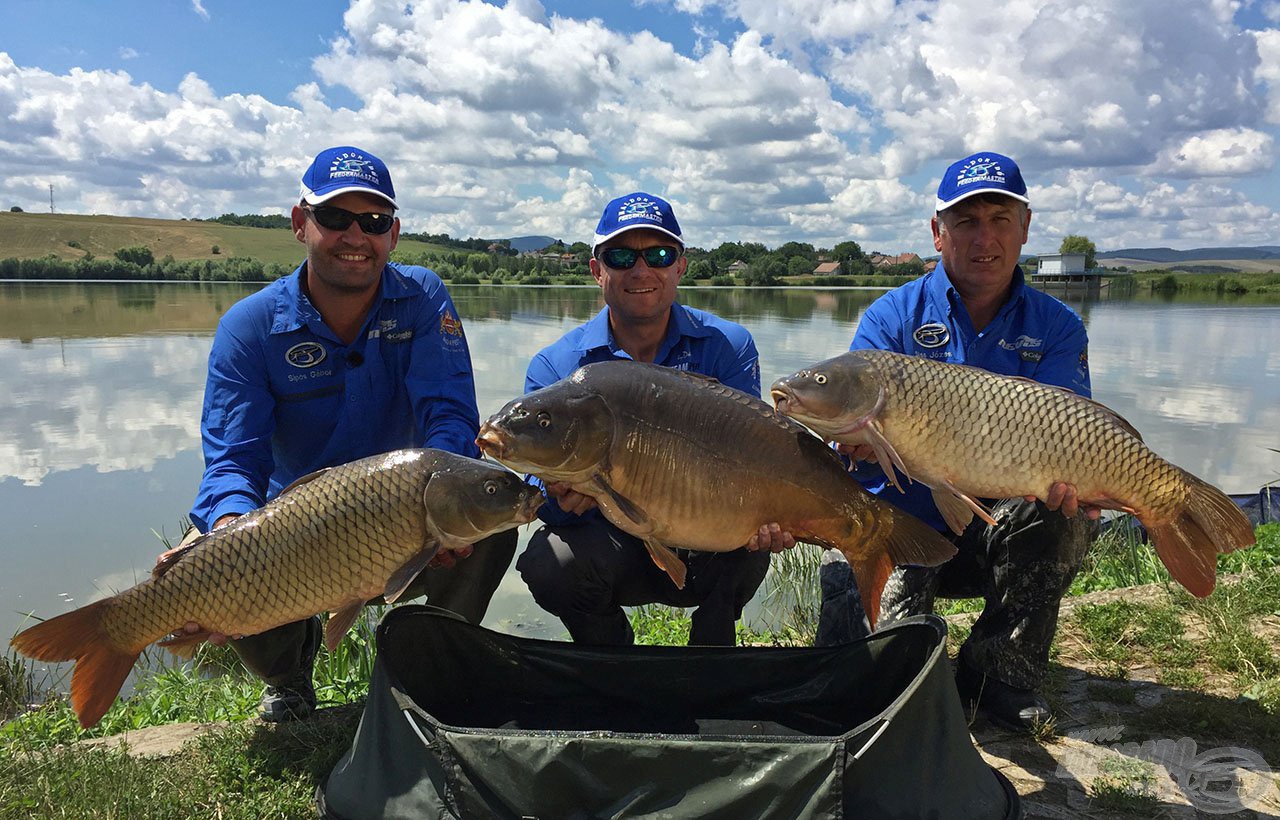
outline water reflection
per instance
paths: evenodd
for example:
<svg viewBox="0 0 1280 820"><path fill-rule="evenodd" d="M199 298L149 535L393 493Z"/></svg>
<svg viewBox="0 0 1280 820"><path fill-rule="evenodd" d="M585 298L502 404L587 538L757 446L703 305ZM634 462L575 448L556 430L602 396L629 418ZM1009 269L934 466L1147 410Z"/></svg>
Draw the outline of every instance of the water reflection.
<svg viewBox="0 0 1280 820"><path fill-rule="evenodd" d="M0 521L0 554L5 555L5 572L0 574L0 634L12 634L26 611L55 614L131 584L148 571L160 545L152 530L174 537L193 496L201 468L198 425L207 353L219 315L257 286L217 284L0 283ZM1165 301L1160 294L1078 304L1089 326L1095 395L1134 423L1158 453L1231 492L1249 492L1280 475L1280 415L1280 308L1241 300ZM451 288L471 341L481 413L487 415L522 391L524 369L533 353L600 310L599 292L595 287L541 288L463 286ZM742 323L752 331L761 352L763 383L846 349L861 313L880 291L756 290L682 288L682 301ZM497 593L488 625L550 638L562 630L535 607L517 576L511 574Z"/></svg>

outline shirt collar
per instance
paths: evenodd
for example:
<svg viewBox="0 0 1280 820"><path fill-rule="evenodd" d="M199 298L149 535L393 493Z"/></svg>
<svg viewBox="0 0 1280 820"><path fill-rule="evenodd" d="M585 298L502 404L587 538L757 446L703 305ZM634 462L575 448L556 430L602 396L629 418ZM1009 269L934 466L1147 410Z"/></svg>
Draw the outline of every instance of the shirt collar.
<svg viewBox="0 0 1280 820"><path fill-rule="evenodd" d="M313 322L322 323L321 317L302 291L301 281L308 264L304 261L292 274L280 280L280 290L276 298L271 332L275 334L294 331ZM375 313L383 301L406 298L422 292L422 286L389 264L383 270L379 295L370 312Z"/></svg>
<svg viewBox="0 0 1280 820"><path fill-rule="evenodd" d="M932 273L926 275L932 278L925 284L930 300L941 306L963 308L963 301L951 282L940 260ZM997 315L1002 314L1025 298L1026 285L1023 271L1019 265L1015 265L1009 297Z"/></svg>
<svg viewBox="0 0 1280 820"><path fill-rule="evenodd" d="M697 320L677 302L673 302L665 340L662 349L667 350L679 337L708 337L714 332ZM600 348L612 348L613 344L608 320L609 310L607 304L599 313L585 324L577 348L578 352L585 352Z"/></svg>

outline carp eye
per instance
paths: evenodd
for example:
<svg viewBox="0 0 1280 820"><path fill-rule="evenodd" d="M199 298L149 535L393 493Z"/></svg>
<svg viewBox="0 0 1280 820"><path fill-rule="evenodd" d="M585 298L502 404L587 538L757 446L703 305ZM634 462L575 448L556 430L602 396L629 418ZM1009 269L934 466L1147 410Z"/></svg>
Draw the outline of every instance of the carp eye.
<svg viewBox="0 0 1280 820"><path fill-rule="evenodd" d="M824 385L827 383L828 379L826 375L820 373L815 375L814 380L818 385Z"/></svg>
<svg viewBox="0 0 1280 820"><path fill-rule="evenodd" d="M492 481L486 481L484 485L484 490L486 494L490 495L494 495L497 493L498 489L496 482Z"/></svg>
<svg viewBox="0 0 1280 820"><path fill-rule="evenodd" d="M551 426L551 420L550 416L545 413L540 413L538 417L538 424L543 428L547 428Z"/></svg>

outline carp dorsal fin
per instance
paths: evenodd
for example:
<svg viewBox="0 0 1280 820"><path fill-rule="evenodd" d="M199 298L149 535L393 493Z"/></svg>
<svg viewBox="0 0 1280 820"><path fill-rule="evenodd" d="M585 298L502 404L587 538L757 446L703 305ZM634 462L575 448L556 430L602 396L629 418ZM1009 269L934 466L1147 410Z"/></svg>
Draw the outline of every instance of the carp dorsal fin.
<svg viewBox="0 0 1280 820"><path fill-rule="evenodd" d="M426 567L439 550L441 545L437 539L428 536L423 548L392 574L386 583L384 590L384 598L387 604L395 603L402 596L413 581Z"/></svg>
<svg viewBox="0 0 1280 820"><path fill-rule="evenodd" d="M598 473L592 476L593 484L606 495L626 518L637 526L647 528L650 524L650 517L638 506L613 488L602 474Z"/></svg>
<svg viewBox="0 0 1280 820"><path fill-rule="evenodd" d="M651 538L644 541L646 547L655 564L666 572L678 589L683 589L685 585L687 570L686 566L669 546L660 541Z"/></svg>
<svg viewBox="0 0 1280 820"><path fill-rule="evenodd" d="M305 484L318 478L325 473L334 468L330 467L325 467L320 469L299 477L282 489L277 498Z"/></svg>
<svg viewBox="0 0 1280 820"><path fill-rule="evenodd" d="M1020 376L1007 376L1006 378L1034 385L1040 388L1062 391L1077 400L1084 402L1111 419L1129 434L1138 440L1142 441L1142 434L1126 419L1113 409L1095 400L1081 395L1068 388L1057 385L1045 384Z"/></svg>
<svg viewBox="0 0 1280 820"><path fill-rule="evenodd" d="M324 642L328 651L333 652L355 621L365 604L364 600L356 600L348 603L336 610L331 612L325 626Z"/></svg>
<svg viewBox="0 0 1280 820"><path fill-rule="evenodd" d="M187 531L173 552L168 553L158 560L151 573L153 580L161 577L176 565L180 559L190 552L198 544L207 536L199 532L193 525Z"/></svg>

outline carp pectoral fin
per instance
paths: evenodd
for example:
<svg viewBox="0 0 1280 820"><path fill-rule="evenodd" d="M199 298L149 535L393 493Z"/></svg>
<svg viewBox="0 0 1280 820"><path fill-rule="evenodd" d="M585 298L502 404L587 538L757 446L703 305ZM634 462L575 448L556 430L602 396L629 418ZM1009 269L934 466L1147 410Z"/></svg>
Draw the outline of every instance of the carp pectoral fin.
<svg viewBox="0 0 1280 820"><path fill-rule="evenodd" d="M596 474L593 478L594 483L614 504L625 517L638 527L647 528L650 523L650 518L642 509L627 498L615 490L602 475Z"/></svg>
<svg viewBox="0 0 1280 820"><path fill-rule="evenodd" d="M974 513L973 509L961 498L946 488L933 490L931 494L934 502L950 530L956 534L961 534L972 520Z"/></svg>
<svg viewBox="0 0 1280 820"><path fill-rule="evenodd" d="M354 623L365 604L364 600L356 600L330 613L325 626L325 645L329 651L333 652Z"/></svg>
<svg viewBox="0 0 1280 820"><path fill-rule="evenodd" d="M904 492L895 472L895 466L903 475L911 484L912 478L903 461L889 440L885 437L878 421L872 420L864 427L867 443L871 446L888 481L900 492Z"/></svg>
<svg viewBox="0 0 1280 820"><path fill-rule="evenodd" d="M863 607L867 617L869 626L874 630L879 615L881 594L895 565L887 553L882 552L872 557L863 560L853 559L849 561L854 573Z"/></svg>
<svg viewBox="0 0 1280 820"><path fill-rule="evenodd" d="M302 476L296 479L284 488L281 491L276 497L282 496L294 489L319 477L333 468L331 467L325 467Z"/></svg>
<svg viewBox="0 0 1280 820"><path fill-rule="evenodd" d="M990 510L980 502L948 482L942 481L942 488L933 491L933 498L944 518L953 531L960 535L971 519L970 513L978 517L990 526L998 524ZM948 508L953 508L955 520L948 516ZM956 523L961 523L960 527L956 529Z"/></svg>
<svg viewBox="0 0 1280 820"><path fill-rule="evenodd" d="M440 543L432 539L428 539L422 550L416 554L407 562L391 575L384 588L384 600L389 604L397 602L410 585L425 568L431 559L436 555L440 548Z"/></svg>
<svg viewBox="0 0 1280 820"><path fill-rule="evenodd" d="M652 539L645 539L645 544L651 557L656 565L667 573L678 589L683 589L685 584L687 568L671 548L659 541Z"/></svg>

